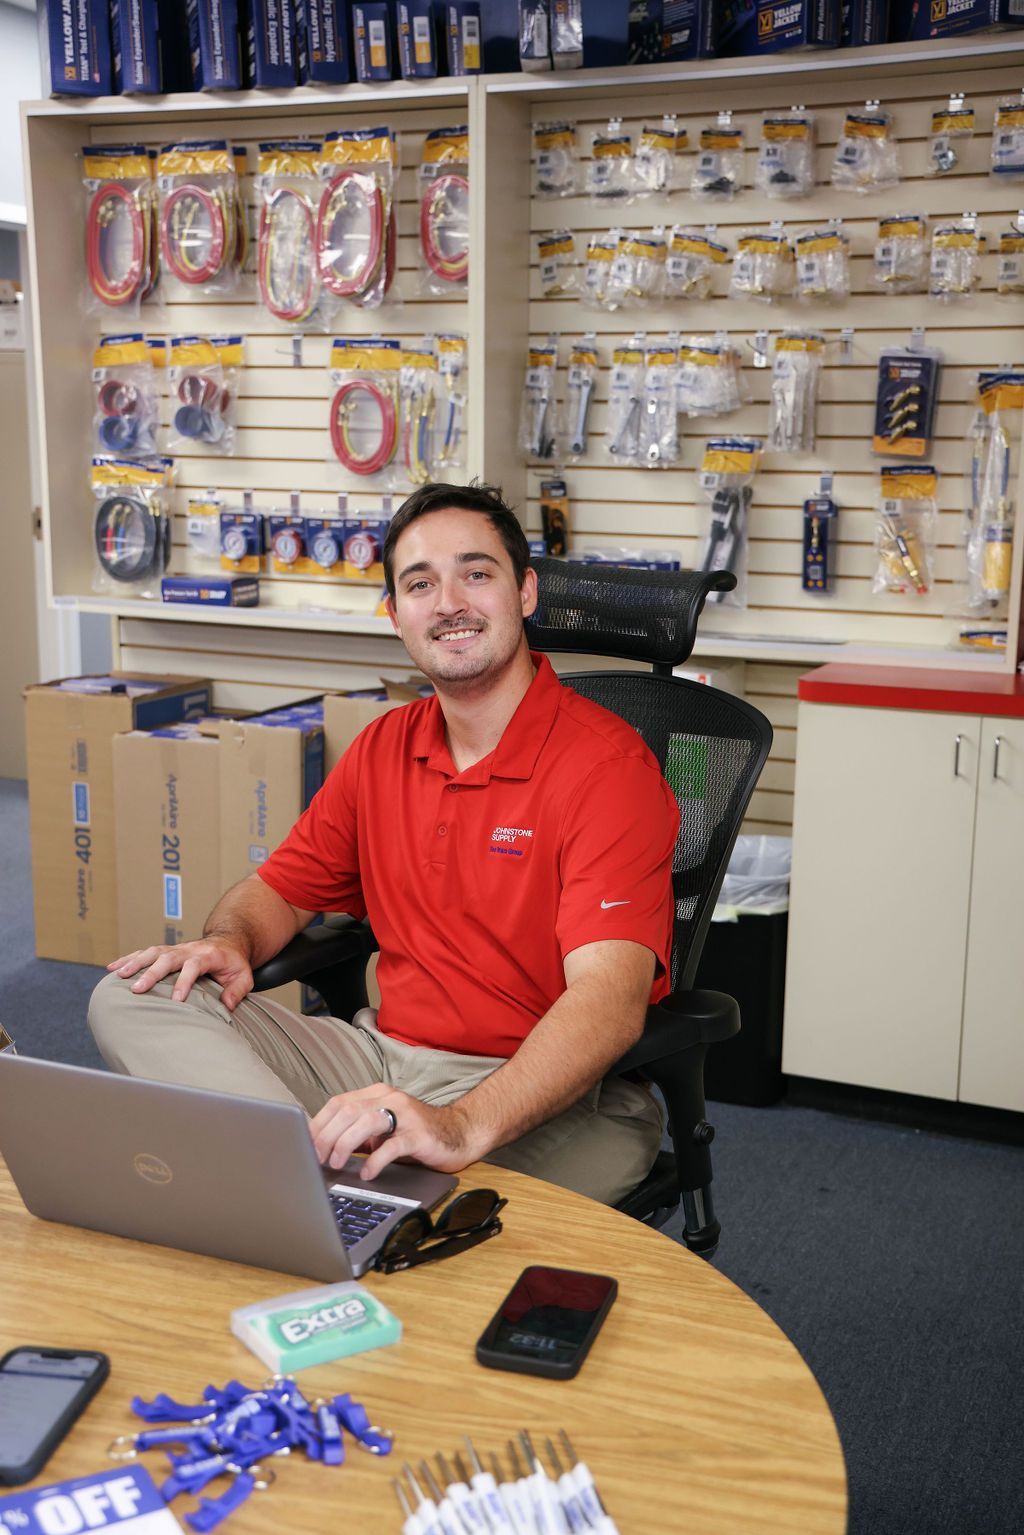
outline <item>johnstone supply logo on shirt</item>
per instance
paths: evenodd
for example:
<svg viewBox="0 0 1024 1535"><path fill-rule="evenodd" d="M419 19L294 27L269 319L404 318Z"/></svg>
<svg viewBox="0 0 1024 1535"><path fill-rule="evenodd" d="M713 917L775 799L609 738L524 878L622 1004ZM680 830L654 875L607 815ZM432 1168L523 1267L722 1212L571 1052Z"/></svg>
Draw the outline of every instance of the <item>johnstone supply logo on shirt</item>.
<svg viewBox="0 0 1024 1535"><path fill-rule="evenodd" d="M493 829L490 839L490 851L496 854L518 858L523 857L534 835L533 829L497 826Z"/></svg>

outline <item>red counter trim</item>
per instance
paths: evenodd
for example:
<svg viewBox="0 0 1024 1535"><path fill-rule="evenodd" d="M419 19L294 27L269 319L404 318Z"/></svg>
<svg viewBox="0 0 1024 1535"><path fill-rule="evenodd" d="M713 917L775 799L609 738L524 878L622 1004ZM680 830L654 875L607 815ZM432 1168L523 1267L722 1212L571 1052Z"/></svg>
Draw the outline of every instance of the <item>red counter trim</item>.
<svg viewBox="0 0 1024 1535"><path fill-rule="evenodd" d="M884 667L838 663L830 663L802 676L798 685L799 700L839 705L933 712L973 713L988 716L1024 718L1024 679L1019 675L991 674L952 670Z"/></svg>

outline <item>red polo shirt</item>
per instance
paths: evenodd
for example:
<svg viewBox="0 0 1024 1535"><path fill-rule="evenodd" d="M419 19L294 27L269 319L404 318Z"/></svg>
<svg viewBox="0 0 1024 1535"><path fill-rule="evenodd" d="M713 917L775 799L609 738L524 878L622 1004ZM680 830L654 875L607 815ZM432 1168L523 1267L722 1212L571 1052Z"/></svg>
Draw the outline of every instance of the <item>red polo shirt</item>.
<svg viewBox="0 0 1024 1535"><path fill-rule="evenodd" d="M679 823L676 801L643 739L620 718L561 685L545 656L534 654L537 673L493 753L459 774L446 746L444 719L436 697L389 711L363 731L346 752L288 837L258 872L273 890L300 909L367 915L380 946L377 974L382 996L378 1027L403 1042L466 1053L509 1057L565 988L563 958L581 945L604 939L627 939L651 948L659 962L651 1000L667 994L673 915L671 864Z"/></svg>

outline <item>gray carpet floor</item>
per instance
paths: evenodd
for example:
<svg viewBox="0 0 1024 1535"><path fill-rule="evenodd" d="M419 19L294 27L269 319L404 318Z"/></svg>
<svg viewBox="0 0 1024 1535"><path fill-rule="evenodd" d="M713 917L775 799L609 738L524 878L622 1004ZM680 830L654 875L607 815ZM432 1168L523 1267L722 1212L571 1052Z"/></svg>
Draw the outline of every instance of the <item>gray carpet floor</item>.
<svg viewBox="0 0 1024 1535"><path fill-rule="evenodd" d="M772 1315L800 1350L819 1380L834 1414L849 1465L851 1535L1023 1535L1024 1523L1024 1151L857 1120L784 1104L763 1110L714 1103L716 1198L724 1235L716 1265ZM25 1053L91 1066L101 1065L85 1025L86 1004L100 970L34 960L25 786L0 779L0 1017Z"/></svg>

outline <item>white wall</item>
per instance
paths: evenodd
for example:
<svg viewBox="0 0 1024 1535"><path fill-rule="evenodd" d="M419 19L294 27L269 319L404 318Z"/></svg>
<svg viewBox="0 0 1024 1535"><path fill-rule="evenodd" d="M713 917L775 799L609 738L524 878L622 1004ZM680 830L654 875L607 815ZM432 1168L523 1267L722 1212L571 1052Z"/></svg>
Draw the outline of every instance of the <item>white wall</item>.
<svg viewBox="0 0 1024 1535"><path fill-rule="evenodd" d="M23 99L38 99L41 93L36 13L22 6L0 0L0 222L24 222L25 197L18 103ZM20 209L20 220L15 212Z"/></svg>

